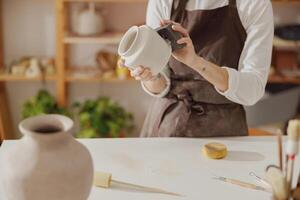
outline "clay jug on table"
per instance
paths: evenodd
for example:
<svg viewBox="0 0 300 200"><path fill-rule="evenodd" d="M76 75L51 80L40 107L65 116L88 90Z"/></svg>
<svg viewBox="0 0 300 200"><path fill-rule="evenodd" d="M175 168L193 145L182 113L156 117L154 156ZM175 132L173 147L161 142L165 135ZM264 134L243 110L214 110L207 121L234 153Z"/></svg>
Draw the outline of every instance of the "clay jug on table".
<svg viewBox="0 0 300 200"><path fill-rule="evenodd" d="M6 200L87 200L92 186L93 178L93 166L92 159L88 150L80 143L73 138L70 132L73 126L73 121L67 117L59 115L42 115L30 118L23 120L18 127L24 136L14 144L0 149L0 196Z"/></svg>
<svg viewBox="0 0 300 200"><path fill-rule="evenodd" d="M167 64L171 56L171 52L182 48L186 45L182 44L178 44L176 41L182 37L179 32L175 32L172 28L172 23L164 26L157 29L153 29L150 27L145 25L139 26L133 26L125 33L120 42L118 50L118 54L125 60L125 65L133 69L141 65L150 68L151 72L155 75L159 73Z"/></svg>

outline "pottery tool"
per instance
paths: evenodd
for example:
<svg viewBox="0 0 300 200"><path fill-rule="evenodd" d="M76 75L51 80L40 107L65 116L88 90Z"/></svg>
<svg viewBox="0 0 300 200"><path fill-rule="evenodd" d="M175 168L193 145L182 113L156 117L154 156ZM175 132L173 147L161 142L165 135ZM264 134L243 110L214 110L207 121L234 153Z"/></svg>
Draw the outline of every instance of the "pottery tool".
<svg viewBox="0 0 300 200"><path fill-rule="evenodd" d="M283 171L283 159L282 154L283 150L281 149L283 149L282 144L282 132L279 128L277 131L278 134L277 135L278 151L278 154L279 166L282 171Z"/></svg>
<svg viewBox="0 0 300 200"><path fill-rule="evenodd" d="M114 183L116 184L125 186L140 190L152 193L157 193L169 195L178 196L183 196L181 195L176 193L170 192L157 188L150 187L134 184L121 181L112 179L112 175L111 173L99 172L95 172L94 177L94 185L98 187L107 188L108 188Z"/></svg>
<svg viewBox="0 0 300 200"><path fill-rule="evenodd" d="M286 168L286 177L288 186L288 190L290 191L292 182L294 168L294 164L295 158L298 153L298 142L300 126L299 127L300 121L298 120L290 120L289 122L287 131L288 135L287 147L286 151L287 155Z"/></svg>
<svg viewBox="0 0 300 200"><path fill-rule="evenodd" d="M298 179L297 187L294 191L293 194L293 198L296 200L300 200L300 173Z"/></svg>
<svg viewBox="0 0 300 200"><path fill-rule="evenodd" d="M263 187L259 186L249 183L234 179L224 177L220 176L215 176L212 178L218 180L235 185L246 188L256 190L268 192L270 192L269 190Z"/></svg>
<svg viewBox="0 0 300 200"><path fill-rule="evenodd" d="M253 172L250 172L249 175L253 177L259 182L269 188L271 187L269 183L265 180L257 175Z"/></svg>
<svg viewBox="0 0 300 200"><path fill-rule="evenodd" d="M272 188L273 194L278 200L283 200L288 199L289 195L289 192L286 179L285 178L284 173L276 166L268 166L266 172L266 178Z"/></svg>
<svg viewBox="0 0 300 200"><path fill-rule="evenodd" d="M300 188L300 172L299 175L297 184L297 188Z"/></svg>
<svg viewBox="0 0 300 200"><path fill-rule="evenodd" d="M227 149L225 145L224 144L216 143L209 143L205 145L204 146L202 149L203 154L207 157L211 159L221 159L226 157L227 153Z"/></svg>

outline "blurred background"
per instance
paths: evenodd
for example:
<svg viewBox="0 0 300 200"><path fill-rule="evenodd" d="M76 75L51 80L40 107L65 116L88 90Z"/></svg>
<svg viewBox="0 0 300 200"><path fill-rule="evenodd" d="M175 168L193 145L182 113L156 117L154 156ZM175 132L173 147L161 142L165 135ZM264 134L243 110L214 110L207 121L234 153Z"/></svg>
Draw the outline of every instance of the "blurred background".
<svg viewBox="0 0 300 200"><path fill-rule="evenodd" d="M128 71L118 67L116 49L122 35L130 26L144 24L147 4L147 0L1 0L1 26L0 81L0 131L1 139L19 137L18 124L22 119L42 113L56 113L68 115L76 121L76 136L88 138L103 137L129 137L138 136L148 108L152 98L143 91L139 82L130 79ZM274 12L276 31L273 54L272 66L265 96L256 106L246 107L248 123L251 128L251 134L258 134L266 132L273 132L279 128L283 129L287 120L296 117L298 113L300 76L300 1L279 0L281 1L272 1Z"/></svg>

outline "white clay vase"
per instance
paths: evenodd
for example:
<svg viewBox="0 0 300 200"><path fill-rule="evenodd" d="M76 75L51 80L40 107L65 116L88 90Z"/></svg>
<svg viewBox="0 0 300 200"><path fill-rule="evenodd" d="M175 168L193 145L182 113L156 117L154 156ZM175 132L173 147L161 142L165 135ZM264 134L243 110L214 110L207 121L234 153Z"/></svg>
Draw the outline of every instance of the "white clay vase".
<svg viewBox="0 0 300 200"><path fill-rule="evenodd" d="M83 10L79 15L77 19L78 19L77 28L77 34L84 36L88 36L100 34L104 32L105 31L105 27L104 20L100 12L97 12L95 3L90 3L87 5L89 5L87 9Z"/></svg>
<svg viewBox="0 0 300 200"><path fill-rule="evenodd" d="M133 69L141 65L147 67L151 69L152 74L156 75L166 66L171 56L172 50L170 44L163 39L156 31L148 26L144 25L142 26L134 26L129 29L122 38L118 49L118 53L125 61L125 65Z"/></svg>
<svg viewBox="0 0 300 200"><path fill-rule="evenodd" d="M82 144L78 142L72 137L71 132L73 125L73 121L67 117L59 115L41 115L23 120L18 126L24 136L18 140L11 146L2 147L0 153L0 181L1 199L10 200L87 200L92 186L93 178L93 164L91 156L88 150Z"/></svg>

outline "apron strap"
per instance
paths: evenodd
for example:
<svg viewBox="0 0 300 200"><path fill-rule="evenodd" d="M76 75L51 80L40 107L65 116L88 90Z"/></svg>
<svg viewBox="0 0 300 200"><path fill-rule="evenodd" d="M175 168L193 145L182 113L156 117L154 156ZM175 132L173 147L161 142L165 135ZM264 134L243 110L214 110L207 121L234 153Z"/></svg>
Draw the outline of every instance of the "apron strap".
<svg viewBox="0 0 300 200"><path fill-rule="evenodd" d="M232 7L236 7L237 6L236 1L237 0L229 0L229 6Z"/></svg>
<svg viewBox="0 0 300 200"><path fill-rule="evenodd" d="M185 16L186 13L185 12L186 6L189 0L173 0L171 12L171 19L176 22L180 22Z"/></svg>

